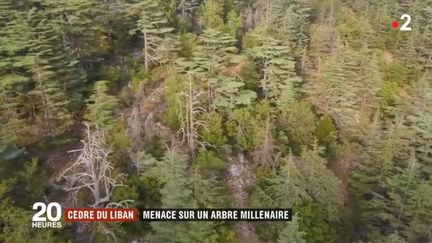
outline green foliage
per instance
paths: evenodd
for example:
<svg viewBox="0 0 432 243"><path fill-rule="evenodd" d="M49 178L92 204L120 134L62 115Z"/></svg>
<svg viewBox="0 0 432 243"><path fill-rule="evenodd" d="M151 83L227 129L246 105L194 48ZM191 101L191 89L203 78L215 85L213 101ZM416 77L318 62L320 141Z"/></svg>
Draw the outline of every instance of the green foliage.
<svg viewBox="0 0 432 243"><path fill-rule="evenodd" d="M432 1L349 0L302 1L298 0L132 0L120 1L74 0L67 1L45 0L18 1L0 0L0 242L68 242L74 234L70 226L56 232L31 230L27 225L32 213L28 207L34 200L63 201L66 195L55 195L48 179L62 171L61 161L68 162L67 150L76 149L76 141L82 139L81 123L86 122L103 130L112 150L113 171L126 173L125 183L132 186L115 188L112 196L113 200L134 199L135 207L227 207L232 204L256 207L293 207L296 212L293 223L257 222L254 230L263 242L430 242L432 201L432 98L431 85ZM94 224L87 232L111 230L119 242L141 239L150 242L235 242L244 240L235 234L233 224L225 222L151 222L140 227L136 224ZM227 172L234 153L243 154L253 164L241 164L244 171L235 178L247 183L225 187L232 174ZM412 32L393 30L389 24L408 9L412 19ZM97 233L94 242L112 241L115 237ZM151 100L155 106L149 111L144 101ZM256 180L250 188L247 184L249 175ZM84 192L77 196L83 202L88 194ZM232 189L232 202L227 189Z"/></svg>
<svg viewBox="0 0 432 243"><path fill-rule="evenodd" d="M284 207L288 208L299 204L306 199L309 199L310 197L307 192L304 185L305 179L301 172L297 166L294 156L291 154L286 157L282 158L280 170L275 174L269 174L267 178L265 179L266 185L260 193L260 188L257 188L257 195L259 199L260 205L256 206L264 206L269 202L268 206L285 208Z"/></svg>
<svg viewBox="0 0 432 243"><path fill-rule="evenodd" d="M329 147L332 143L334 143L337 137L337 130L333 123L332 119L328 116L324 116L320 118L320 119L317 123L315 132L315 136L318 142L321 146Z"/></svg>
<svg viewBox="0 0 432 243"><path fill-rule="evenodd" d="M0 215L0 223L3 227L0 231L0 240L4 242L45 242L49 243L52 242L58 242L56 238L53 235L53 231L42 231L35 229L33 229L28 226L28 222L34 213L33 211L29 211L15 206L8 200L3 200L0 204L0 209L2 213Z"/></svg>
<svg viewBox="0 0 432 243"><path fill-rule="evenodd" d="M130 30L129 34L134 34L139 33L143 41L143 55L145 71L149 70L151 64L163 61L160 56L158 56L164 47L164 39L168 33L174 30L166 25L168 21L163 12L162 6L157 2L149 0L144 0L129 5L127 12L134 17L138 18L135 27Z"/></svg>
<svg viewBox="0 0 432 243"><path fill-rule="evenodd" d="M188 60L192 58L193 53L196 48L197 44L197 37L195 34L185 32L187 33L183 33L180 38L180 45L179 56L184 58L188 59Z"/></svg>
<svg viewBox="0 0 432 243"><path fill-rule="evenodd" d="M294 215L292 221L287 223L285 224L287 224L279 234L278 241L278 243L306 243L305 238L304 240L305 234L305 233L299 230L299 219L297 215Z"/></svg>
<svg viewBox="0 0 432 243"><path fill-rule="evenodd" d="M214 104L215 108L232 109L237 106L242 105L249 105L257 98L257 94L253 91L247 90L242 89L244 83L234 78L226 78L225 77L217 79L215 86L215 90L216 96L215 94Z"/></svg>
<svg viewBox="0 0 432 243"><path fill-rule="evenodd" d="M223 125L223 118L219 113L215 112L210 112L212 113L209 113L205 120L206 127L201 129L201 139L205 142L213 145L220 146L224 145L227 141L227 137L225 135L225 131Z"/></svg>
<svg viewBox="0 0 432 243"><path fill-rule="evenodd" d="M195 203L193 197L193 193L188 175L189 173L186 169L186 157L183 155L174 154L173 152L167 151L161 162L154 162L146 166L150 169L144 170L144 175L155 177L163 186L160 191L161 197L161 206L171 208L193 206Z"/></svg>
<svg viewBox="0 0 432 243"><path fill-rule="evenodd" d="M231 10L228 14L226 26L226 31L232 35L234 35L234 37L241 26L242 26L243 22L241 17L238 13L233 10Z"/></svg>
<svg viewBox="0 0 432 243"><path fill-rule="evenodd" d="M240 72L239 76L244 83L245 83L245 87L250 90L257 90L259 86L259 82L261 77L257 70L257 67L252 62L248 61L246 61L243 65Z"/></svg>
<svg viewBox="0 0 432 243"><path fill-rule="evenodd" d="M274 37L282 41L282 42L289 50L292 55L299 59L304 55L305 49L309 41L308 30L310 24L309 19L311 9L305 3L294 1L289 2L277 1L267 10L270 12L266 17L266 27L268 32Z"/></svg>
<svg viewBox="0 0 432 243"><path fill-rule="evenodd" d="M368 20L366 16L358 16L351 14L347 9L346 14L342 14L338 24L337 23L337 28L344 42L357 49L363 48L365 44L365 40L370 39L373 34L373 28L371 24ZM341 12L345 12L342 9Z"/></svg>
<svg viewBox="0 0 432 243"><path fill-rule="evenodd" d="M315 144L311 150L304 150L301 156L301 158L304 162L302 173L305 179L304 186L309 195L319 204L323 211L327 213L329 220L336 220L339 216L338 214L341 203L340 192L340 187L339 180L332 171L327 168L327 161L322 156L323 152L323 148L319 147Z"/></svg>
<svg viewBox="0 0 432 243"><path fill-rule="evenodd" d="M197 76L202 77L208 77L216 73L220 72L223 67L227 65L237 49L233 46L236 41L234 37L226 33L211 28L209 29L205 29L198 39L198 44L192 53L193 55L190 61L184 58L180 58L176 60L176 63L183 72L188 71Z"/></svg>
<svg viewBox="0 0 432 243"><path fill-rule="evenodd" d="M179 117L180 113L184 106L183 101L180 97L180 94L183 90L184 86L182 77L174 72L174 70L168 71L168 76L166 80L166 84L165 97L167 104L167 110L164 119L169 126L174 129L179 129L181 124Z"/></svg>
<svg viewBox="0 0 432 243"><path fill-rule="evenodd" d="M395 82L384 82L378 94L383 99L382 102L382 106L385 107L393 106L395 105L398 98L398 93L400 90L401 89L399 85Z"/></svg>
<svg viewBox="0 0 432 243"><path fill-rule="evenodd" d="M264 103L258 103L260 104L251 105L247 107L239 108L235 109L230 115L229 119L227 123L227 130L229 135L234 138L237 144L244 149L248 151L252 151L263 141L264 131L264 125L266 120L269 115L270 110L268 104Z"/></svg>
<svg viewBox="0 0 432 243"><path fill-rule="evenodd" d="M57 240L54 236L52 231L41 231L33 229L28 226L28 222L34 213L35 212L25 209L32 203L37 200L40 200L43 190L42 176L38 174L37 167L38 163L37 159L33 159L26 163L22 169L12 172L13 176L9 180L4 179L0 180L0 223L2 227L0 230L0 240L6 242L24 242L29 241L52 242L57 242Z"/></svg>
<svg viewBox="0 0 432 243"><path fill-rule="evenodd" d="M305 234L304 238L306 242L335 242L337 237L337 233L333 224L329 223L327 218L323 212L321 207L317 203L306 201L303 205L296 207L297 214L302 216L299 220L299 230L304 232Z"/></svg>
<svg viewBox="0 0 432 243"><path fill-rule="evenodd" d="M79 0L69 1L64 4L60 5L54 0L45 0L43 3L45 14L50 15L58 30L62 35L67 45L72 47L74 52L79 56L81 60L90 60L95 58L95 56L105 54L110 51L107 33L108 31L104 24L106 16L106 9L110 7L107 3L101 3L95 0L83 1L85 0Z"/></svg>
<svg viewBox="0 0 432 243"><path fill-rule="evenodd" d="M94 86L93 93L88 100L87 111L85 117L91 126L96 127L105 131L113 129L117 121L115 112L118 107L118 101L116 97L109 94L108 83L108 81L97 81Z"/></svg>
<svg viewBox="0 0 432 243"><path fill-rule="evenodd" d="M136 186L127 186L125 187L119 187L114 190L111 199L113 201L121 201L126 199L135 201L136 202L139 197L139 192L138 194Z"/></svg>
<svg viewBox="0 0 432 243"><path fill-rule="evenodd" d="M70 104L66 96L54 78L54 73L51 71L49 66L45 66L47 63L43 60L36 58L34 65L31 70L35 73L36 88L29 93L32 98L32 103L35 104L35 109L40 110L40 114L35 117L36 121L36 126L39 130L39 134L47 134L53 136L61 134L69 128L72 124L72 116L68 108Z"/></svg>
<svg viewBox="0 0 432 243"><path fill-rule="evenodd" d="M216 153L210 150L208 150L204 148L204 147L200 149L196 160L197 166L203 170L208 169L212 169L223 172L224 171L229 168L228 167L228 163L224 160L218 157Z"/></svg>
<svg viewBox="0 0 432 243"><path fill-rule="evenodd" d="M210 28L215 29L222 30L224 23L222 16L223 14L223 6L220 2L219 0L205 0L200 9L200 19L202 23L205 28Z"/></svg>
<svg viewBox="0 0 432 243"><path fill-rule="evenodd" d="M113 66L109 66L107 67L106 67L103 75L103 79L109 81L111 85L112 84L116 84L113 86L117 87L119 84L124 75L125 74L121 72L123 71Z"/></svg>
<svg viewBox="0 0 432 243"><path fill-rule="evenodd" d="M161 201L161 207L166 208L181 208L196 207L201 204L208 206L212 205L217 206L221 200L224 201L214 184L214 180L203 177L197 169L191 174L187 169L186 160L185 156L176 154L169 150L161 161L152 161L147 165L148 169L144 170L144 175L154 177L164 186L160 189ZM169 241L175 238L179 242L188 242L193 241L204 242L208 239L218 237L215 229L218 223L212 222L191 222L185 223L165 222L155 222L150 224L154 230L149 238L150 242L154 242Z"/></svg>
<svg viewBox="0 0 432 243"><path fill-rule="evenodd" d="M305 102L299 102L292 105L289 110L284 110L280 113L279 118L279 122L282 131L285 131L292 146L293 150L298 155L301 147L309 145L313 143L315 138L314 135L316 119L315 115L312 110L310 105Z"/></svg>
<svg viewBox="0 0 432 243"><path fill-rule="evenodd" d="M291 104L294 103L298 92L297 87L302 80L296 73L293 58L288 55L289 50L286 46L282 45L280 41L268 35L264 32L258 32L256 37L255 37L260 44L251 48L248 52L252 59L256 61L262 68L262 78L260 81L260 86L265 93L265 97L277 105L280 110L288 109Z"/></svg>
<svg viewBox="0 0 432 243"><path fill-rule="evenodd" d="M251 49L255 47L257 47L263 44L263 41L262 36L266 34L264 29L262 27L258 27L254 29L247 32L244 37L243 40L243 45L245 49Z"/></svg>
<svg viewBox="0 0 432 243"><path fill-rule="evenodd" d="M191 178L193 185L194 193L197 203L198 207L209 208L221 208L230 206L229 203L229 198L227 192L222 183L224 181L219 180L215 177L209 177L203 174L200 167L196 166L194 170Z"/></svg>

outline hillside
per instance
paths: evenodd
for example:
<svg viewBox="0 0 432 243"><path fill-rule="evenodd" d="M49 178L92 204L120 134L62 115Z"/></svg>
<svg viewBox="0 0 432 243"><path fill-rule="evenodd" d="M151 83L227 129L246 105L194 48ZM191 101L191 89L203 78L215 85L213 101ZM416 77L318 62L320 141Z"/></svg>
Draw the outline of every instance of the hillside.
<svg viewBox="0 0 432 243"><path fill-rule="evenodd" d="M395 242L423 243L432 242L432 1L343 0L0 0L0 242L13 243L36 242L127 242L224 243ZM58 202L64 207L200 208L293 208L294 216L292 222L212 222L67 223L60 229L30 229L33 202ZM410 31L402 31L403 13L411 16Z"/></svg>

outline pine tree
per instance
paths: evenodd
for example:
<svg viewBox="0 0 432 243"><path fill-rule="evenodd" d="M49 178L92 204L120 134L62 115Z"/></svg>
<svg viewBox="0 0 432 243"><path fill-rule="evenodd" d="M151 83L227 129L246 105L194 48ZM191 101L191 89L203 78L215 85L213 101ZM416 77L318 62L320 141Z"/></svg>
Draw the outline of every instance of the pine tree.
<svg viewBox="0 0 432 243"><path fill-rule="evenodd" d="M63 36L65 44L74 55L76 57L83 61L95 61L95 56L108 50L107 35L106 18L109 18L106 8L108 7L106 2L94 0L76 0L68 1L60 5L56 0L44 0L43 2L44 12L52 19L52 23L56 26L57 31Z"/></svg>
<svg viewBox="0 0 432 243"><path fill-rule="evenodd" d="M31 97L34 110L38 111L35 116L40 135L47 134L51 136L60 134L67 130L72 124L72 116L69 109L70 102L63 89L61 81L62 75L59 75L61 71L55 64L57 59L62 57L56 55L54 45L55 47L56 37L52 27L43 20L39 21L35 12L33 21L34 31L32 34L31 46L29 50L31 53L31 63L29 71L33 74L32 78L35 84L35 88L28 93Z"/></svg>
<svg viewBox="0 0 432 243"><path fill-rule="evenodd" d="M222 71L221 69L226 66L230 62L233 55L238 49L233 46L236 41L234 37L226 33L210 28L205 29L198 39L198 46L194 49L192 60L189 62L187 62L183 59L179 59L177 62L183 70L191 70L194 75L205 76L211 76L216 74Z"/></svg>
<svg viewBox="0 0 432 243"><path fill-rule="evenodd" d="M299 102L293 104L290 110L283 110L279 115L278 121L281 130L285 132L288 137L289 141L293 148L294 152L298 154L300 146L309 145L313 143L315 138L314 134L316 126L315 123L315 115L312 110L309 104L305 102Z"/></svg>
<svg viewBox="0 0 432 243"><path fill-rule="evenodd" d="M89 123L92 127L96 127L104 131L109 131L114 128L117 122L117 118L115 112L118 107L118 101L116 97L109 94L108 81L99 81L95 83L93 93L87 102L87 111L85 115L85 118Z"/></svg>
<svg viewBox="0 0 432 243"><path fill-rule="evenodd" d="M200 19L201 23L204 28L209 28L217 30L222 30L224 26L223 15L223 5L222 5L220 0L205 0L202 4L200 8Z"/></svg>
<svg viewBox="0 0 432 243"><path fill-rule="evenodd" d="M182 75L178 75L175 69L168 70L166 81L165 98L167 105L167 110L165 114L164 121L173 129L177 130L181 127L180 113L184 106L184 101L181 97L184 86L184 80Z"/></svg>
<svg viewBox="0 0 432 243"><path fill-rule="evenodd" d="M430 123L432 120L432 111L431 107L432 101L432 91L429 84L426 80L422 80L413 87L412 96L411 98L406 100L404 108L398 112L408 114L407 119L415 135L412 138L411 146L416 149L417 153L416 157L417 157L419 161L420 169L428 178L432 178L432 168L431 170L432 161L430 157L432 146L432 127Z"/></svg>
<svg viewBox="0 0 432 243"><path fill-rule="evenodd" d="M333 172L327 168L327 162L325 158L321 157L323 153L323 147L318 147L316 142L311 150L304 150L301 156L304 167L300 170L305 179L304 184L304 190L318 203L329 218L331 220L337 219L339 207L341 203L340 194L340 184L339 180Z"/></svg>
<svg viewBox="0 0 432 243"><path fill-rule="evenodd" d="M49 16L49 12L40 11L35 8L28 12L27 18L32 29L30 39L30 47L29 51L34 55L44 59L49 65L54 73L54 76L63 92L68 95L74 103L79 103L87 80L87 74L80 66L79 62L72 54L70 50L62 40L61 35L57 28L55 22L50 20Z"/></svg>
<svg viewBox="0 0 432 243"><path fill-rule="evenodd" d="M264 130L263 140L261 144L253 152L254 161L259 165L265 167L263 168L268 168L273 166L277 166L277 160L275 160L276 147L276 143L274 138L273 137L272 133L273 131L272 127L273 125L271 121L271 117L269 116L266 120Z"/></svg>
<svg viewBox="0 0 432 243"><path fill-rule="evenodd" d="M224 125L223 117L218 113L214 111L209 113L205 120L206 128L201 130L200 132L201 138L205 143L208 143L215 146L220 146L224 145L227 141L227 139L223 125Z"/></svg>
<svg viewBox="0 0 432 243"><path fill-rule="evenodd" d="M242 89L245 85L242 81L236 78L229 78L222 76L217 78L215 83L212 83L215 87L214 91L213 108L227 109L229 110L234 108L240 105L249 105L257 98L257 94L254 91Z"/></svg>
<svg viewBox="0 0 432 243"><path fill-rule="evenodd" d="M21 144L30 143L34 142L36 136L27 122L29 118L26 110L25 99L26 87L30 84L31 76L26 71L31 63L26 54L28 52L30 36L30 28L22 13L14 10L12 2L8 1L0 1L1 7L0 13L1 17L0 27L0 78L2 81L0 85L0 118L2 125L0 132L0 136L3 141L9 143L11 142Z"/></svg>
<svg viewBox="0 0 432 243"><path fill-rule="evenodd" d="M263 129L266 121L269 116L270 106L266 103L259 103L257 104L253 104L249 106L235 109L229 116L229 120L227 124L227 131L229 135L235 139L237 145L244 149L248 151L253 151L256 147L262 143L264 136L265 130Z"/></svg>
<svg viewBox="0 0 432 243"><path fill-rule="evenodd" d="M269 18L270 23L268 27L271 34L276 38L282 41L283 45L288 48L288 52L300 62L304 66L305 53L309 38L307 32L310 24L308 19L310 14L311 8L307 6L309 4L295 1L283 2L285 1L274 1L265 14L272 16Z"/></svg>
<svg viewBox="0 0 432 243"><path fill-rule="evenodd" d="M388 199L387 193L392 190L396 190L397 186L393 188L387 184L389 178L398 175L397 171L407 166L405 161L411 161L410 164L414 164L414 158L409 159L410 150L409 146L410 130L404 124L402 119L397 119L395 124L390 124L388 130L380 134L378 121L376 121L375 129L370 131L369 135L366 140L367 144L357 169L353 174L351 184L357 194L362 214L362 220L372 232L379 232L383 225L390 221L397 222L395 218L400 209L400 204L393 209L389 204L395 203Z"/></svg>
<svg viewBox="0 0 432 243"><path fill-rule="evenodd" d="M228 196L223 194L224 188L218 180L214 177L206 177L202 172L198 166L196 166L193 171L192 177L191 177L193 185L194 192L194 196L196 200L199 207L208 208L220 208L224 206L228 206L226 202L227 202Z"/></svg>
<svg viewBox="0 0 432 243"><path fill-rule="evenodd" d="M288 156L282 159L280 171L273 177L268 178L268 182L270 186L263 189L274 201L274 205L281 208L288 207L292 207L299 204L305 200L310 198L304 184L306 179L298 167L296 159L291 153Z"/></svg>
<svg viewBox="0 0 432 243"><path fill-rule="evenodd" d="M186 156L180 154L176 154L172 149L167 151L162 161L154 163L143 173L146 176L156 177L163 186L160 191L161 195L161 208L184 208L197 207L199 202L210 202L200 194L203 187L207 188L209 181L201 179L201 176L195 178L187 169ZM214 228L216 224L212 222L199 223L193 222L182 223L178 222L155 222L151 224L154 231L149 238L150 242L169 242L176 238L178 242L203 242L207 238L215 234ZM211 201L215 200L221 200L215 196L211 196ZM195 195L200 197L204 200L196 200ZM210 195L209 191L206 191L206 195ZM188 180L192 176L193 180Z"/></svg>
<svg viewBox="0 0 432 243"><path fill-rule="evenodd" d="M292 221L287 223L287 224L283 229L283 230L279 232L278 243L306 243L305 239L303 238L305 234L304 232L300 231L299 227L299 223L298 216L294 215Z"/></svg>
<svg viewBox="0 0 432 243"><path fill-rule="evenodd" d="M226 33L213 29L207 29L198 37L198 45L194 50L190 61L180 57L176 62L179 69L183 72L189 72L197 81L196 89L206 93L206 99L203 99L203 103L208 106L207 110L210 110L215 98L215 91L221 83L223 84L225 80L230 80L220 76L220 74L225 67L229 64L233 57L234 53L237 49L233 45L235 41L234 37Z"/></svg>
<svg viewBox="0 0 432 243"><path fill-rule="evenodd" d="M161 8L157 1L145 0L141 0L129 5L127 10L129 14L138 18L135 28L131 29L130 32L132 34L139 33L143 41L143 50L144 66L146 71L148 71L151 64L157 64L159 61L157 57L159 50L161 44L166 35L174 29L166 26L168 21L164 15Z"/></svg>
<svg viewBox="0 0 432 243"><path fill-rule="evenodd" d="M227 20L227 21L225 29L226 32L234 36L236 36L237 32L242 25L243 25L243 21L241 17L236 11L232 10L228 13Z"/></svg>
<svg viewBox="0 0 432 243"><path fill-rule="evenodd" d="M39 110L35 117L36 121L36 125L39 130L39 134L43 136L47 134L53 136L60 134L67 130L73 123L71 114L69 108L70 103L63 91L55 79L54 72L50 70L49 64L42 59L42 60L35 56L35 63L31 70L34 74L34 80L36 84L35 89L34 89L28 93L32 98L32 102L35 106L35 110Z"/></svg>
<svg viewBox="0 0 432 243"><path fill-rule="evenodd" d="M298 86L301 82L301 78L295 73L295 63L289 55L287 47L281 45L280 41L269 36L266 36L266 32L258 32L258 36L254 37L258 40L259 44L253 47L248 51L251 58L257 62L262 68L262 72L261 87L265 93L266 97L267 98L274 103L281 109L286 109L296 100Z"/></svg>

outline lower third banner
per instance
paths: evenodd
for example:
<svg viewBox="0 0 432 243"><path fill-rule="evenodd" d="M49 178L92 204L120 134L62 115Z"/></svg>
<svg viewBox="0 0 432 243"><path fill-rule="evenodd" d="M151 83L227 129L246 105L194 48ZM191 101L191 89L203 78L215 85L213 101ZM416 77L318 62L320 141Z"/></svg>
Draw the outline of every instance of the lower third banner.
<svg viewBox="0 0 432 243"><path fill-rule="evenodd" d="M292 209L252 209L247 209L140 209L140 220L143 221L292 221Z"/></svg>

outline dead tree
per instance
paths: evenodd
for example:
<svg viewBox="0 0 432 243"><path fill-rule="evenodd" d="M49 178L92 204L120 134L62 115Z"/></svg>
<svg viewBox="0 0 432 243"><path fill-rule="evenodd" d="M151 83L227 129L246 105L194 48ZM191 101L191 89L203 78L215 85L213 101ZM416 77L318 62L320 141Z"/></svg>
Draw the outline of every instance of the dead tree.
<svg viewBox="0 0 432 243"><path fill-rule="evenodd" d="M199 117L207 114L206 110L199 106L199 97L204 93L195 91L193 85L193 80L191 75L188 71L188 83L186 92L184 94L185 101L185 105L184 109L180 114L181 127L178 132L178 134L182 135L183 142L186 141L188 149L192 157L195 157L195 153L198 143L199 129L206 129L205 122Z"/></svg>
<svg viewBox="0 0 432 243"><path fill-rule="evenodd" d="M253 152L254 161L260 165L261 166L263 166L267 168L272 167L276 165L275 156L275 152L276 148L274 139L271 133L271 125L270 118L271 117L267 118L264 132L264 136L262 144Z"/></svg>
<svg viewBox="0 0 432 243"><path fill-rule="evenodd" d="M71 153L79 153L77 160L62 173L59 179L65 181L64 189L69 192L72 192L75 204L77 200L77 194L81 191L86 190L90 192L92 201L89 206L94 207L126 207L129 202L133 200L124 200L118 203L110 202L113 190L117 187L123 186L122 179L124 175L122 174L114 175L112 164L109 162L108 157L112 150L105 143L104 133L97 129L93 132L86 123L86 129L85 131L86 139L81 141L83 145L81 149L69 151Z"/></svg>

